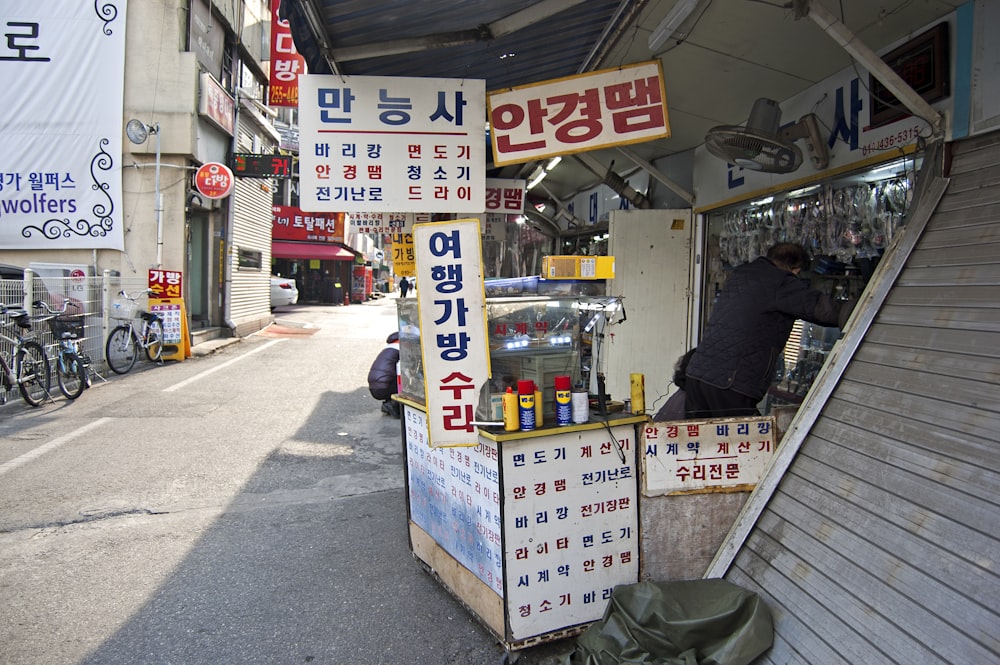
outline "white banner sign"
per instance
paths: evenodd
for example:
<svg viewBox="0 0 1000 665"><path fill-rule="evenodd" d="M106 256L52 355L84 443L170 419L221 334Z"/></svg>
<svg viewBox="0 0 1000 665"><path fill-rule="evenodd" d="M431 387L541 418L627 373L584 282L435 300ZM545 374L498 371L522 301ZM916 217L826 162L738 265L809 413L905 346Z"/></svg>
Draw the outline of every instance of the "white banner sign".
<svg viewBox="0 0 1000 665"><path fill-rule="evenodd" d="M541 159L557 155L575 153L669 137L670 133L661 62L656 60L503 90L491 92L488 100L494 163L498 166Z"/></svg>
<svg viewBox="0 0 1000 665"><path fill-rule="evenodd" d="M96 4L72 0L5 0L3 10L4 37L0 41L0 80L4 84L6 107L0 132L0 249L124 249L121 192L121 145L122 129L126 0L105 0Z"/></svg>
<svg viewBox="0 0 1000 665"><path fill-rule="evenodd" d="M774 454L777 444L774 417L736 418L708 421L682 421L666 423L650 423L643 430L643 493L647 496L677 493L720 491L739 489L750 490L758 483Z"/></svg>
<svg viewBox="0 0 1000 665"><path fill-rule="evenodd" d="M478 219L416 224L413 233L418 283L419 317L430 445L434 447L472 445L477 444L477 429L473 423L481 390L490 377L480 230Z"/></svg>
<svg viewBox="0 0 1000 665"><path fill-rule="evenodd" d="M315 75L299 76L299 96L301 208L314 211L479 213L483 211L486 161L485 114L485 80Z"/></svg>
<svg viewBox="0 0 1000 665"><path fill-rule="evenodd" d="M356 233L379 234L411 234L415 223L430 222L433 216L429 213L391 213L369 212L353 212L348 214L349 230Z"/></svg>

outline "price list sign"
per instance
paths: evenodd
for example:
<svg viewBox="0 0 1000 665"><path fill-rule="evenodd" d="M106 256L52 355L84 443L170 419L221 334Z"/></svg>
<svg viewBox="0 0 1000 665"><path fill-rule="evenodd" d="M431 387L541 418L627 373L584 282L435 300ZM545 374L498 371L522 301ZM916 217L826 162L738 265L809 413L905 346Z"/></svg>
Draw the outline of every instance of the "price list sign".
<svg viewBox="0 0 1000 665"><path fill-rule="evenodd" d="M506 562L508 615L513 640L521 639L600 619L615 586L639 581L638 489L634 426L628 425L605 429L586 430L505 443L502 452L504 487L504 557Z"/></svg>

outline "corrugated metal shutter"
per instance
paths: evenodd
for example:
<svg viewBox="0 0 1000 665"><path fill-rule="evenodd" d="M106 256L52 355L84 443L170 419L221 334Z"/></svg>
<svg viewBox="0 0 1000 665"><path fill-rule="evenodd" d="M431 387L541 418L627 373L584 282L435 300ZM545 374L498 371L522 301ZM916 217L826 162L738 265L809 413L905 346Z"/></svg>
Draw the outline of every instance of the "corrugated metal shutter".
<svg viewBox="0 0 1000 665"><path fill-rule="evenodd" d="M270 289L269 285L272 219L272 194L261 187L267 180L237 177L233 197L235 207L233 233L233 253L237 252L240 248L261 251L263 264L260 270L238 269L238 256L233 256L230 315L239 336L256 332L270 323ZM253 135L249 133L247 125L241 122L239 141L240 151L253 152ZM270 152L274 146L267 145L262 148L265 152Z"/></svg>
<svg viewBox="0 0 1000 665"><path fill-rule="evenodd" d="M708 572L760 593L775 614L775 646L757 663L1000 663L1000 443L1000 240L1000 133L955 144L950 185L921 232L916 234L895 283L886 286L884 303L868 315L871 323L826 399L782 476L778 470L769 497L753 496L732 537Z"/></svg>

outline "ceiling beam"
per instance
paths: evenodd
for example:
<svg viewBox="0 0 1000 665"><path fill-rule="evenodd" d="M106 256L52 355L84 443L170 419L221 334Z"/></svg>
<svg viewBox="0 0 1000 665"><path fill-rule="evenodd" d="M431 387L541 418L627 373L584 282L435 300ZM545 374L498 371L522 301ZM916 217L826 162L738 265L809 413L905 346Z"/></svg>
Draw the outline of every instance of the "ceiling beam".
<svg viewBox="0 0 1000 665"><path fill-rule="evenodd" d="M674 182L664 174L651 163L643 159L632 150L622 147L617 147L619 152L649 173L653 177L683 199L693 207L695 199L693 194Z"/></svg>

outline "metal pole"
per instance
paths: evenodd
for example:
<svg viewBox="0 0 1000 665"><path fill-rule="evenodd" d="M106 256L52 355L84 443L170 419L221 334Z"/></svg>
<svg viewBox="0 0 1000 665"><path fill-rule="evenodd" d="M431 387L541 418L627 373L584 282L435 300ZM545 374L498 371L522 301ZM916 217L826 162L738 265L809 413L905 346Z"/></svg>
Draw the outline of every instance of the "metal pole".
<svg viewBox="0 0 1000 665"><path fill-rule="evenodd" d="M160 131L160 127L157 122L153 127L153 131L156 136L155 188L155 206L154 204L157 237L156 260L156 264L157 268L162 267L163 232L162 217L163 206L160 185L161 144Z"/></svg>

